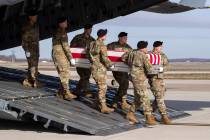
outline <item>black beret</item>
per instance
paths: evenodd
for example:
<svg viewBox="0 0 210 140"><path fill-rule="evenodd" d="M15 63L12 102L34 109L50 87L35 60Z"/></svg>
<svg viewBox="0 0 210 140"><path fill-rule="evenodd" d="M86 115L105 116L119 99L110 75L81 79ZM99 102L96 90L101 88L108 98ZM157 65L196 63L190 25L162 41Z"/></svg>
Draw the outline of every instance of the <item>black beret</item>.
<svg viewBox="0 0 210 140"><path fill-rule="evenodd" d="M148 44L148 42L146 41L139 41L137 44L137 48L140 49L142 49L147 48Z"/></svg>
<svg viewBox="0 0 210 140"><path fill-rule="evenodd" d="M100 37L102 37L107 34L107 29L99 29L97 32L97 36Z"/></svg>
<svg viewBox="0 0 210 140"><path fill-rule="evenodd" d="M36 9L32 9L27 12L28 16L34 16L38 15L38 11Z"/></svg>
<svg viewBox="0 0 210 140"><path fill-rule="evenodd" d="M67 20L67 17L63 16L61 18L60 16L57 20L57 23L61 23Z"/></svg>
<svg viewBox="0 0 210 140"><path fill-rule="evenodd" d="M127 36L128 33L124 32L120 32L118 35L118 37L122 37Z"/></svg>
<svg viewBox="0 0 210 140"><path fill-rule="evenodd" d="M90 29L94 26L91 24L85 24L84 27L84 29Z"/></svg>
<svg viewBox="0 0 210 140"><path fill-rule="evenodd" d="M164 43L160 41L156 41L153 43L153 47L158 47L162 45Z"/></svg>

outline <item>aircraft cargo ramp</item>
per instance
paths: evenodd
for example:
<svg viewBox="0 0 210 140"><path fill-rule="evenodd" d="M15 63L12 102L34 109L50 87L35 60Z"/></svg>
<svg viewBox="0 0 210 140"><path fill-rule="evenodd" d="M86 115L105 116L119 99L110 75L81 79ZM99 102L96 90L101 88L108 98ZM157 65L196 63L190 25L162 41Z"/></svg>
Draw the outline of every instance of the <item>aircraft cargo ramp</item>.
<svg viewBox="0 0 210 140"><path fill-rule="evenodd" d="M23 79L25 75L25 71L0 67L0 118L21 121L34 121L42 125L46 128L55 128L69 133L73 132L80 133L84 133L94 135L108 135L126 131L138 128L145 127L144 122L144 118L140 110L135 113L141 121L141 124L135 125L130 125L128 121L124 118L126 113L119 109L113 113L109 114L103 114L98 111L95 107L95 98L80 97L76 100L70 101L65 101L60 99L55 96L56 89L58 88L58 79L59 78L45 75L39 75L39 80L47 85L42 88L38 89L24 88L20 83ZM182 117L188 116L189 114L182 112L176 110L168 107L168 111L170 118L175 119ZM112 88L108 88L107 95L107 101L110 105L116 91ZM71 81L71 88L73 91L76 86L77 81ZM95 94L96 92L96 85L91 84L91 88ZM127 100L131 103L133 100L133 96L129 95ZM160 116L157 112L155 117L160 118Z"/></svg>

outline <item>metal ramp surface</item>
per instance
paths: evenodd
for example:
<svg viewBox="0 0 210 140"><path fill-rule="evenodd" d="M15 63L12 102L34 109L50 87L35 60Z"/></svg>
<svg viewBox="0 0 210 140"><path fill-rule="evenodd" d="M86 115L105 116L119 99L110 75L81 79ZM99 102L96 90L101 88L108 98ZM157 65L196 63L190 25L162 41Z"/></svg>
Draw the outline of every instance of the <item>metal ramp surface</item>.
<svg viewBox="0 0 210 140"><path fill-rule="evenodd" d="M58 86L58 78L50 76L43 75L39 75L39 80L47 85L46 87L39 89L23 88L19 81L23 80L25 73L24 71L6 68L0 68L0 118L15 120L32 120L37 122L41 124L46 128L54 127L62 130L66 132L83 132L88 134L97 135L108 135L126 131L138 128L145 127L144 118L140 110L137 111L136 114L141 121L141 124L135 125L130 125L128 121L125 118L126 112L119 109L113 113L109 114L103 114L95 109L95 99L93 98L80 97L79 99L71 101L65 101L55 97L55 93ZM168 113L171 119L174 119L182 117L188 116L189 114L182 112L176 110L168 107ZM109 88L107 92L107 100L108 104L111 104L116 91L115 89ZM75 89L77 81L71 81L70 87L73 91ZM129 95L127 99L130 103L133 102L133 96ZM91 84L91 88L96 94L96 85ZM157 112L155 117L160 118L160 116ZM5 79L10 80L5 82Z"/></svg>

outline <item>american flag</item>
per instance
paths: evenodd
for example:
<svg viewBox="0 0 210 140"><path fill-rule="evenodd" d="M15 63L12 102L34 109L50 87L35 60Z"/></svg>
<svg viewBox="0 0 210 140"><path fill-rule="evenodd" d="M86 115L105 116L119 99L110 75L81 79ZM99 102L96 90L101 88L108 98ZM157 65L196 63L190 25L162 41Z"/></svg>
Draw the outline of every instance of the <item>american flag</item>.
<svg viewBox="0 0 210 140"><path fill-rule="evenodd" d="M161 65L161 55L157 54L149 53L151 54L147 54L148 57L151 64L154 65Z"/></svg>

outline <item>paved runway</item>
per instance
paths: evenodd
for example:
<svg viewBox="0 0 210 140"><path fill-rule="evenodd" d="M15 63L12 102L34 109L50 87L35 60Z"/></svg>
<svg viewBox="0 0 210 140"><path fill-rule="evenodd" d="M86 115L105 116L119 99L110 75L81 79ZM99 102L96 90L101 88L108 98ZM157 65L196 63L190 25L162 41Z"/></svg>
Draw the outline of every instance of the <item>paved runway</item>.
<svg viewBox="0 0 210 140"><path fill-rule="evenodd" d="M148 140L183 140L195 140L199 139L204 140L209 140L210 136L210 126L206 126L210 124L210 80L168 80L166 81L168 89L166 96L166 102L169 106L178 108L191 114L192 116L181 119L174 121L174 123L179 123L179 125L170 125L172 126L158 125L153 127L143 128L105 137L91 136L76 134L64 134L60 132L51 131L44 129L36 124L17 122L15 122L0 120L0 139L13 140L44 140L48 139L53 140L67 140L71 139L78 140L82 139L89 140L105 140L103 139L112 140L125 140L123 139L137 140L141 139ZM129 90L129 92L132 92L132 86Z"/></svg>

